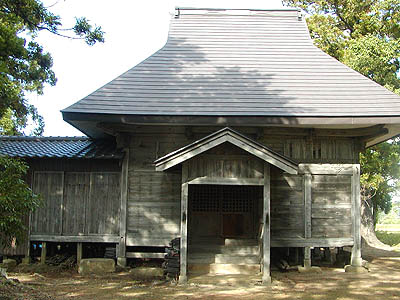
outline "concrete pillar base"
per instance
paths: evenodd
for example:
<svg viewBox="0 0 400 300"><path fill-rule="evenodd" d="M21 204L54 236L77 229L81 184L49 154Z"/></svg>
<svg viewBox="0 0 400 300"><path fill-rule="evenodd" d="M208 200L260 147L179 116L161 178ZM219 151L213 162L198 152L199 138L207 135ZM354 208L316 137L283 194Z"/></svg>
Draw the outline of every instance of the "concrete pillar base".
<svg viewBox="0 0 400 300"><path fill-rule="evenodd" d="M117 265L121 267L126 267L127 265L127 258L125 257L117 257Z"/></svg>
<svg viewBox="0 0 400 300"><path fill-rule="evenodd" d="M363 261L361 257L351 257L351 265L355 267L362 267L362 261Z"/></svg>
<svg viewBox="0 0 400 300"><path fill-rule="evenodd" d="M266 275L262 277L262 284L265 285L270 285L272 281L271 277L270 275Z"/></svg>
<svg viewBox="0 0 400 300"><path fill-rule="evenodd" d="M180 275L179 278L178 282L180 285L184 285L187 284L188 280L187 275Z"/></svg>
<svg viewBox="0 0 400 300"><path fill-rule="evenodd" d="M304 268L311 268L311 259L304 259Z"/></svg>
<svg viewBox="0 0 400 300"><path fill-rule="evenodd" d="M347 265L345 267L344 266L345 272L352 273L368 273L368 269L365 268L361 266L357 266Z"/></svg>

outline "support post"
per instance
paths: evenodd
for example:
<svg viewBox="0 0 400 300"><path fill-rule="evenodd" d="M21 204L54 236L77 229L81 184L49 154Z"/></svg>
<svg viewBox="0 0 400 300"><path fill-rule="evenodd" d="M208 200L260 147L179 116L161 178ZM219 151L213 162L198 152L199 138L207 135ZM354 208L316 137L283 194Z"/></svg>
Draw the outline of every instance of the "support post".
<svg viewBox="0 0 400 300"><path fill-rule="evenodd" d="M78 242L77 245L77 264L79 268L82 259L83 245L81 242Z"/></svg>
<svg viewBox="0 0 400 300"><path fill-rule="evenodd" d="M311 248L309 247L305 247L304 250L304 268L306 269L311 268Z"/></svg>
<svg viewBox="0 0 400 300"><path fill-rule="evenodd" d="M263 284L271 284L270 265L270 207L270 166L267 162L264 165L264 182L263 205L263 273L262 280Z"/></svg>
<svg viewBox="0 0 400 300"><path fill-rule="evenodd" d="M182 176L181 199L181 229L180 252L180 270L179 283L184 285L187 281L187 251L188 245L187 230L188 208L188 182L187 184L188 176L188 167L187 162L184 162L182 166Z"/></svg>
<svg viewBox="0 0 400 300"><path fill-rule="evenodd" d="M304 185L305 215L305 224L304 222L305 230L305 238L307 239L311 238L312 228L312 204L311 189L311 185L312 175L308 173L307 172L304 176ZM304 268L311 268L311 248L309 247L305 247L304 250Z"/></svg>
<svg viewBox="0 0 400 300"><path fill-rule="evenodd" d="M47 250L47 244L46 242L42 242L41 257L41 264L45 264L46 260Z"/></svg>
<svg viewBox="0 0 400 300"><path fill-rule="evenodd" d="M128 183L129 161L129 146L124 149L125 154L122 162L121 177L121 196L120 219L120 239L118 247L117 258L117 264L120 266L125 267L127 263L126 254L126 243L127 221L127 209L128 187Z"/></svg>
<svg viewBox="0 0 400 300"><path fill-rule="evenodd" d="M361 222L361 211L360 188L360 165L358 164L353 165L353 169L352 184L351 183L352 191L352 210L353 232L354 244L352 248L351 261L351 265L354 267L362 267L361 246L361 234L360 230Z"/></svg>

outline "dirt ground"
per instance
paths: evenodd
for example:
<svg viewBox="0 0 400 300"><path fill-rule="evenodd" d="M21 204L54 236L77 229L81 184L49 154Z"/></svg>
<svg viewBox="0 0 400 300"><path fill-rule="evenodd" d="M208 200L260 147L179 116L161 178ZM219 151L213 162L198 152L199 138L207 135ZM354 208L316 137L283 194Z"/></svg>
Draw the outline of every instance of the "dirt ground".
<svg viewBox="0 0 400 300"><path fill-rule="evenodd" d="M105 276L81 276L74 271L50 272L40 274L23 272L9 274L10 278L17 279L20 283L8 284L8 290L0 290L0 300L9 299L109 299L234 299L336 299L346 300L351 299L371 300L382 299L400 299L400 252L390 251L372 248L364 249L363 257L370 262L370 272L365 274L345 273L343 269L323 268L321 273L300 273L292 271L286 273L272 272L273 281L271 286L262 286L259 277L253 276L225 276L192 278L187 285L182 286L164 282L156 281L144 283L133 280L129 272L121 272Z"/></svg>

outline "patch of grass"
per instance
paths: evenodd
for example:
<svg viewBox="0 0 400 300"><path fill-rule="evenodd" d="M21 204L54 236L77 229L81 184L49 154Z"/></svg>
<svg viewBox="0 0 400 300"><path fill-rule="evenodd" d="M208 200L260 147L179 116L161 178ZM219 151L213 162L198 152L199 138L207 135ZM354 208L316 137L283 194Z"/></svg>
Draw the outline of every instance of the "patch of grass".
<svg viewBox="0 0 400 300"><path fill-rule="evenodd" d="M400 233L400 224L376 224L376 231L387 231L394 232L399 231Z"/></svg>
<svg viewBox="0 0 400 300"><path fill-rule="evenodd" d="M393 247L400 247L400 232L394 232L380 231L376 231L376 235L379 240L385 244L389 245Z"/></svg>

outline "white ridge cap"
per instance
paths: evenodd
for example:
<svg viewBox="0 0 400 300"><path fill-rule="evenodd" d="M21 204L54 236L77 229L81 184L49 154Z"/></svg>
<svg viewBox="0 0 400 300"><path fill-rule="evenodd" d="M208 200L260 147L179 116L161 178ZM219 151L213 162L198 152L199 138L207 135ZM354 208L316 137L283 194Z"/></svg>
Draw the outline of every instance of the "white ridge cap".
<svg viewBox="0 0 400 300"><path fill-rule="evenodd" d="M296 12L296 13L300 10L296 8L278 9L262 9L240 8L205 8L183 7L175 7L175 16L184 15L203 15L210 14L214 15L218 14L225 15L255 15L253 14L261 15L264 13L268 15L275 12Z"/></svg>

